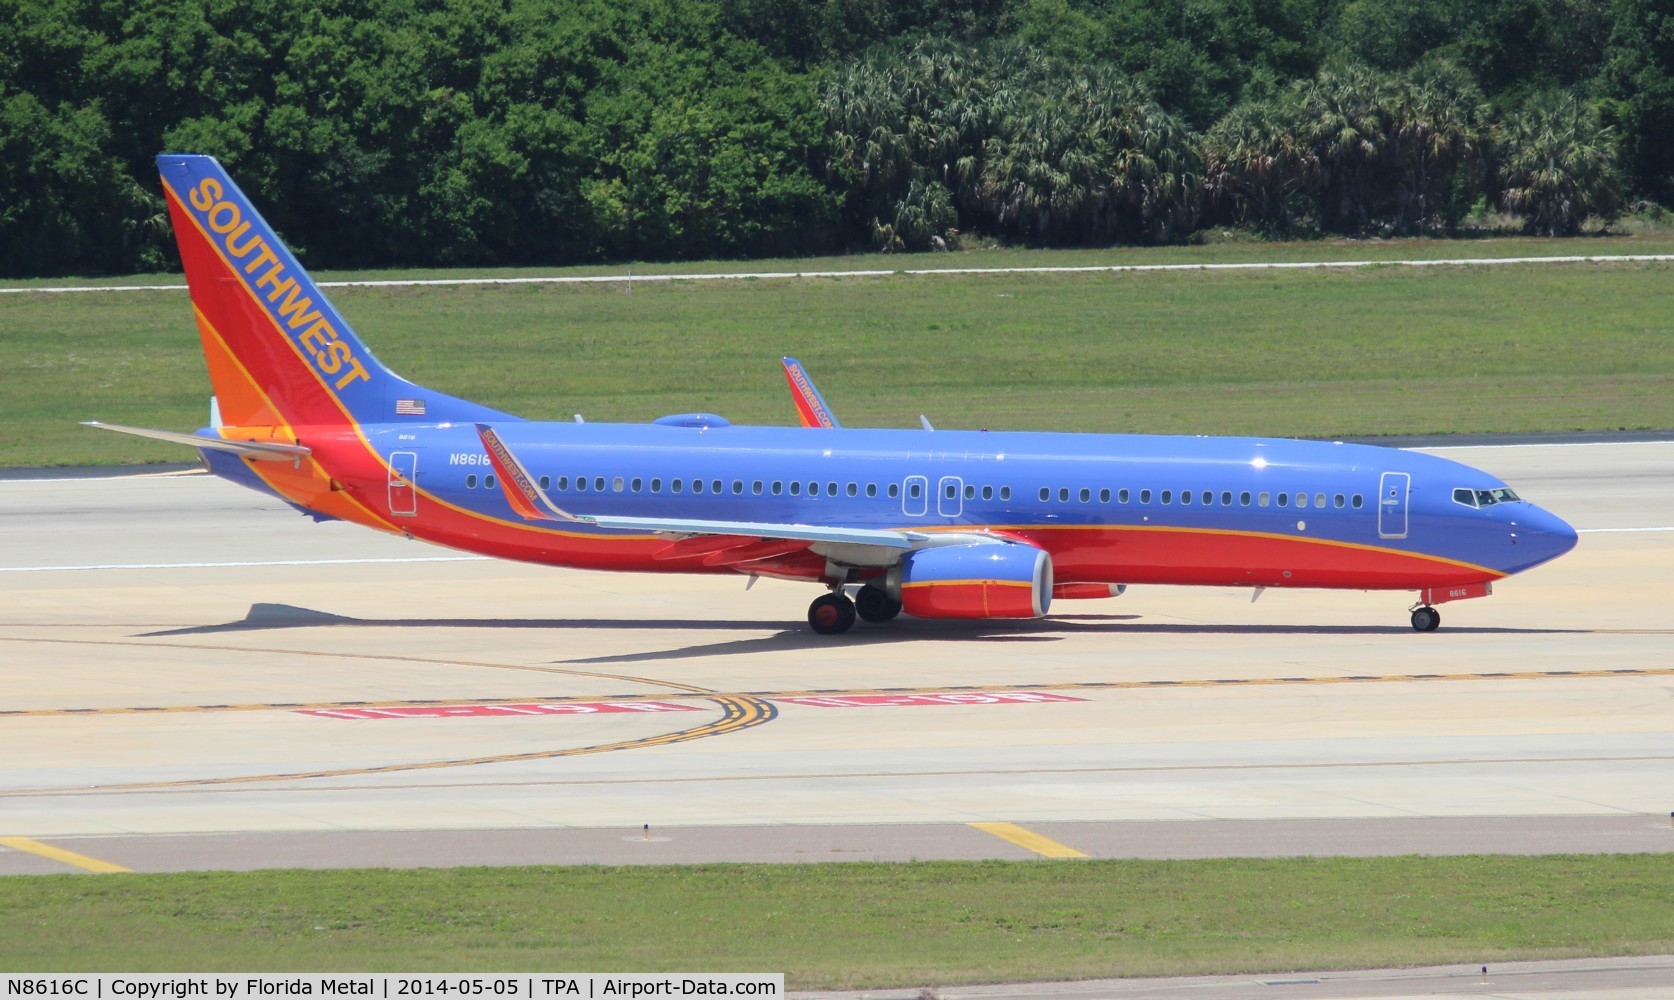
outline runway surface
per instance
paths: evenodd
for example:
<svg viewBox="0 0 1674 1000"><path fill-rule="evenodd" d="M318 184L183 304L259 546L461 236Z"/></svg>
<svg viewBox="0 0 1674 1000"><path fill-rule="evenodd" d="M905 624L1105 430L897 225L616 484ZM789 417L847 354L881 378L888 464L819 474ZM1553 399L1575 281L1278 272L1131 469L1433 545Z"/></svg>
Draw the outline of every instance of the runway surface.
<svg viewBox="0 0 1674 1000"><path fill-rule="evenodd" d="M273 501L202 475L0 483L0 874L83 870L739 860L1606 851L1674 850L1674 610L1674 443L1477 447L1440 452L1496 473L1585 532L1575 553L1499 585L1491 599L1444 605L1441 631L1417 635L1405 623L1410 594L1298 592L1141 587L1114 601L1055 603L1053 618L1023 623L900 622L835 638L813 636L801 621L813 588L768 581L585 573L480 560L339 524L317 525Z"/></svg>

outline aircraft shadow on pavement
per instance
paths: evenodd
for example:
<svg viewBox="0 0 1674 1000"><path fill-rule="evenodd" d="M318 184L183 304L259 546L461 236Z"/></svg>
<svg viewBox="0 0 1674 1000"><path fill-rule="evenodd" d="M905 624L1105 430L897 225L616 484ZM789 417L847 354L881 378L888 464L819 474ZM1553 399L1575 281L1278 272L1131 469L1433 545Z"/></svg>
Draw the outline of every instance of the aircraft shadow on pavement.
<svg viewBox="0 0 1674 1000"><path fill-rule="evenodd" d="M1080 614L1029 620L930 621L905 619L882 626L863 625L840 637L818 635L783 620L761 621L702 619L520 619L516 618L398 619L355 618L286 604L256 603L242 620L140 633L139 637L164 637L319 627L479 628L571 630L771 632L767 635L683 647L556 661L574 664L636 662L746 653L864 647L911 640L980 641L987 643L1034 643L1059 641L1074 633L1169 635L1346 635L1351 636L1414 635L1408 627L1396 625L1223 624L1142 621L1140 615ZM1536 629L1452 626L1448 633L1479 635L1544 635L1585 634L1586 629Z"/></svg>

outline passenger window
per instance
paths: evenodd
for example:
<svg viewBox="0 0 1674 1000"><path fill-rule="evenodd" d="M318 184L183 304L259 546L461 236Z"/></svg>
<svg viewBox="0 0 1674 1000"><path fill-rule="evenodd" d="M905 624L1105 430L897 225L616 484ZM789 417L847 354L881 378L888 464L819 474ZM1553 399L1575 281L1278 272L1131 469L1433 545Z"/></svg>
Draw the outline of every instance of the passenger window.
<svg viewBox="0 0 1674 1000"><path fill-rule="evenodd" d="M917 482L913 482L909 487L909 497L913 499L918 499L921 495L921 484Z"/></svg>
<svg viewBox="0 0 1674 1000"><path fill-rule="evenodd" d="M976 498L976 486L967 484L964 491L964 499L968 500Z"/></svg>
<svg viewBox="0 0 1674 1000"><path fill-rule="evenodd" d="M895 483L890 483L887 487L887 496L892 499L899 498L899 485Z"/></svg>
<svg viewBox="0 0 1674 1000"><path fill-rule="evenodd" d="M828 482L827 487L827 495L831 497L836 497L839 493L839 484L835 482Z"/></svg>
<svg viewBox="0 0 1674 1000"><path fill-rule="evenodd" d="M732 493L735 495L741 495L743 492L743 482L740 480L735 480L732 484Z"/></svg>
<svg viewBox="0 0 1674 1000"><path fill-rule="evenodd" d="M1002 501L1009 501L1011 498L1011 490L1009 486L1002 486L1000 489L999 496Z"/></svg>
<svg viewBox="0 0 1674 1000"><path fill-rule="evenodd" d="M1083 503L1089 502L1091 498L1091 492L1089 488L1082 488L1079 492L1079 500Z"/></svg>
<svg viewBox="0 0 1674 1000"><path fill-rule="evenodd" d="M1240 494L1239 501L1240 505L1246 507L1250 505L1252 501L1252 494L1248 491L1242 491Z"/></svg>
<svg viewBox="0 0 1674 1000"><path fill-rule="evenodd" d="M1336 494L1334 497L1334 506L1339 509L1343 508L1345 505L1345 498L1343 494Z"/></svg>
<svg viewBox="0 0 1674 1000"><path fill-rule="evenodd" d="M858 496L858 484L851 482L847 484L847 495L850 497L854 497Z"/></svg>
<svg viewBox="0 0 1674 1000"><path fill-rule="evenodd" d="M1270 503L1270 493L1263 491L1258 494L1257 501L1259 507L1264 508L1268 507Z"/></svg>
<svg viewBox="0 0 1674 1000"><path fill-rule="evenodd" d="M1111 492L1108 488L1100 489L1099 500L1101 504L1108 504L1111 499Z"/></svg>
<svg viewBox="0 0 1674 1000"><path fill-rule="evenodd" d="M1233 505L1233 494L1229 491L1224 491L1221 495L1221 505L1229 507Z"/></svg>
<svg viewBox="0 0 1674 1000"><path fill-rule="evenodd" d="M605 481L604 477L595 477L593 483L595 492L604 492L605 488Z"/></svg>
<svg viewBox="0 0 1674 1000"><path fill-rule="evenodd" d="M643 479L636 477L631 482L631 491L635 493L641 492L643 488Z"/></svg>
<svg viewBox="0 0 1674 1000"><path fill-rule="evenodd" d="M1289 494L1280 491L1277 495L1277 505L1282 508L1288 506Z"/></svg>
<svg viewBox="0 0 1674 1000"><path fill-rule="evenodd" d="M495 477L492 475L487 475L484 479L484 484L486 488L491 489L495 488Z"/></svg>
<svg viewBox="0 0 1674 1000"><path fill-rule="evenodd" d="M1361 509L1363 506L1363 497L1359 494L1352 495L1352 507L1355 509Z"/></svg>
<svg viewBox="0 0 1674 1000"><path fill-rule="evenodd" d="M662 482L660 478L652 478L650 481L650 491L653 493L660 493L662 489Z"/></svg>
<svg viewBox="0 0 1674 1000"><path fill-rule="evenodd" d="M810 497L817 497L819 494L819 484L816 482L809 482L807 485L807 495Z"/></svg>
<svg viewBox="0 0 1674 1000"><path fill-rule="evenodd" d="M691 492L694 494L702 494L704 491L704 482L700 479L693 479L691 486Z"/></svg>
<svg viewBox="0 0 1674 1000"><path fill-rule="evenodd" d="M1148 489L1141 489L1139 496L1139 500L1141 504L1149 504L1151 501L1152 491Z"/></svg>
<svg viewBox="0 0 1674 1000"><path fill-rule="evenodd" d="M982 489L982 499L986 501L993 499L994 491L992 486L984 486Z"/></svg>
<svg viewBox="0 0 1674 1000"><path fill-rule="evenodd" d="M682 492L683 482L680 478L676 478L671 481L671 493L678 494Z"/></svg>
<svg viewBox="0 0 1674 1000"><path fill-rule="evenodd" d="M1322 493L1316 493L1314 499L1314 507L1323 509L1326 505L1326 495Z"/></svg>
<svg viewBox="0 0 1674 1000"><path fill-rule="evenodd" d="M1039 491L1039 500L1045 502L1049 500L1050 492L1048 487L1041 487Z"/></svg>
<svg viewBox="0 0 1674 1000"><path fill-rule="evenodd" d="M546 475L539 478L539 486L542 491L546 491L550 490L550 479Z"/></svg>
<svg viewBox="0 0 1674 1000"><path fill-rule="evenodd" d="M947 482L944 488L944 495L946 499L953 499L957 498L958 488L953 482Z"/></svg>
<svg viewBox="0 0 1674 1000"><path fill-rule="evenodd" d="M877 493L877 487L875 483L866 483L865 493L868 498L876 497Z"/></svg>
<svg viewBox="0 0 1674 1000"><path fill-rule="evenodd" d="M1192 502L1193 493L1189 490L1183 490L1180 494L1180 501L1182 505L1190 505Z"/></svg>
<svg viewBox="0 0 1674 1000"><path fill-rule="evenodd" d="M789 491L791 496L800 496L801 485L800 481L791 481L789 484Z"/></svg>
<svg viewBox="0 0 1674 1000"><path fill-rule="evenodd" d="M763 493L764 487L764 482L759 480L752 483L752 493L759 496Z"/></svg>
<svg viewBox="0 0 1674 1000"><path fill-rule="evenodd" d="M1172 501L1172 490L1162 490L1160 496L1160 503L1163 505L1169 505Z"/></svg>
<svg viewBox="0 0 1674 1000"><path fill-rule="evenodd" d="M557 489L560 491L567 491L568 487L568 476L560 476L557 480Z"/></svg>
<svg viewBox="0 0 1674 1000"><path fill-rule="evenodd" d="M782 491L782 481L773 481L771 485L771 494L775 496L781 495Z"/></svg>
<svg viewBox="0 0 1674 1000"><path fill-rule="evenodd" d="M1064 487L1060 487L1058 493L1058 498L1060 502L1068 502L1070 494L1069 488Z"/></svg>
<svg viewBox="0 0 1674 1000"><path fill-rule="evenodd" d="M1304 492L1300 492L1296 494L1296 508L1308 508L1308 495Z"/></svg>
<svg viewBox="0 0 1674 1000"><path fill-rule="evenodd" d="M1118 502L1122 504L1127 504L1129 501L1129 490L1125 488L1118 490L1117 496Z"/></svg>
<svg viewBox="0 0 1674 1000"><path fill-rule="evenodd" d="M465 483L467 489L475 489L477 486L478 478L475 474L466 476Z"/></svg>

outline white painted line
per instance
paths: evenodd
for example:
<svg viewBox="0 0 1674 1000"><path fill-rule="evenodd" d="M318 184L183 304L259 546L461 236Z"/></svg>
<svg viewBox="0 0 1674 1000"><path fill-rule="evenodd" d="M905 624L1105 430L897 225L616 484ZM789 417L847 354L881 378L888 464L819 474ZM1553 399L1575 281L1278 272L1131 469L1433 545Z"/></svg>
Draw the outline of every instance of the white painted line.
<svg viewBox="0 0 1674 1000"><path fill-rule="evenodd" d="M1384 266L1401 267L1488 266L1535 264L1660 262L1674 261L1671 254L1643 254L1635 255L1585 255L1520 257L1276 262L1139 264L970 268L935 268L693 273L675 274L555 276L431 279L380 279L315 282L320 288L619 283L729 280L961 275L1198 271L1359 269ZM0 287L0 295L33 293L58 294L140 291L185 291L185 284L160 285Z"/></svg>
<svg viewBox="0 0 1674 1000"><path fill-rule="evenodd" d="M66 565L48 566L0 567L0 573L51 572L98 570L144 570L198 568L240 568L255 567L434 563L476 561L489 561L491 557L481 556L385 558L294 560L206 562L135 564Z"/></svg>
<svg viewBox="0 0 1674 1000"><path fill-rule="evenodd" d="M122 475L48 478L21 478L0 480L0 488L7 483L89 483L96 482L131 481L141 479L161 480L205 476L210 474L200 468L164 472L141 472Z"/></svg>
<svg viewBox="0 0 1674 1000"><path fill-rule="evenodd" d="M1635 527L1613 528L1587 528L1577 529L1578 533L1634 533L1657 532L1669 532L1674 531L1674 526L1665 526L1663 527Z"/></svg>
<svg viewBox="0 0 1674 1000"><path fill-rule="evenodd" d="M1612 447L1654 445L1674 445L1674 440L1653 440L1639 441L1558 442L1528 442L1508 444L1454 445L1432 446L1415 446L1406 450L1426 452L1528 448L1563 448Z"/></svg>

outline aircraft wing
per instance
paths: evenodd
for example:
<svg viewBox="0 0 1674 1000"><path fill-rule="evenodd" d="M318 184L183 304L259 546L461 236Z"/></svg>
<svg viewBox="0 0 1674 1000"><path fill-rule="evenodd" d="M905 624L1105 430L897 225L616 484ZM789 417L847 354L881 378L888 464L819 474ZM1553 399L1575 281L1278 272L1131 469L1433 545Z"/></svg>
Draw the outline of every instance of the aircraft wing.
<svg viewBox="0 0 1674 1000"><path fill-rule="evenodd" d="M555 504L490 426L477 423L477 429L511 507L526 519L566 522L684 537L701 536L721 536L879 547L890 550L906 551L921 547L933 541L928 533L898 530L748 521L734 521L579 514L570 512Z"/></svg>
<svg viewBox="0 0 1674 1000"><path fill-rule="evenodd" d="M793 399L804 427L836 428L840 425L802 365L797 359L786 356L781 359Z"/></svg>
<svg viewBox="0 0 1674 1000"><path fill-rule="evenodd" d="M312 454L311 449L303 445L269 441L242 441L104 423L97 421L84 421L83 425L101 429L204 449L234 453L256 460L276 461L281 460L295 462Z"/></svg>

